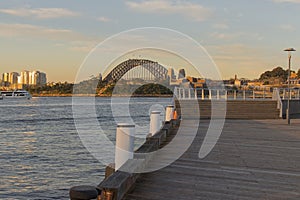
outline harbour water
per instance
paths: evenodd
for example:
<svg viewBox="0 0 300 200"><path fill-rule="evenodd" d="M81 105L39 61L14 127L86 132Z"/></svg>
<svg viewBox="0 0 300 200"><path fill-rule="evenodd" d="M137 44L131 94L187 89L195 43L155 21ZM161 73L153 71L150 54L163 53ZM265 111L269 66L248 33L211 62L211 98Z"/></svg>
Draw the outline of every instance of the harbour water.
<svg viewBox="0 0 300 200"><path fill-rule="evenodd" d="M105 166L91 155L86 149L81 142L75 127L72 109L72 97L44 97L42 98L34 98L30 100L6 101L7 100L0 101L0 164L0 199L68 199L68 191L70 187L83 184L96 185L103 179ZM140 127L137 131L136 148L142 143L149 129L149 112L154 109L158 110L171 103L171 98L131 98L128 105L131 117L134 123ZM95 98L95 103L97 119L101 127L110 139L114 141L116 126L116 120L111 111L111 98ZM122 103L122 98L117 101ZM77 97L83 99L83 103L85 97Z"/></svg>

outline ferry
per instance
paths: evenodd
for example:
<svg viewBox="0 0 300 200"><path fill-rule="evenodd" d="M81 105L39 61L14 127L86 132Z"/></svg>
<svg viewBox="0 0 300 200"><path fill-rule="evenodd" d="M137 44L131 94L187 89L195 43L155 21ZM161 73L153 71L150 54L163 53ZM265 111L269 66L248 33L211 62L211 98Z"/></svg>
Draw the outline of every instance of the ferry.
<svg viewBox="0 0 300 200"><path fill-rule="evenodd" d="M28 100L32 98L32 96L27 91L23 90L16 90L12 91L0 91L0 100L7 99L28 99Z"/></svg>

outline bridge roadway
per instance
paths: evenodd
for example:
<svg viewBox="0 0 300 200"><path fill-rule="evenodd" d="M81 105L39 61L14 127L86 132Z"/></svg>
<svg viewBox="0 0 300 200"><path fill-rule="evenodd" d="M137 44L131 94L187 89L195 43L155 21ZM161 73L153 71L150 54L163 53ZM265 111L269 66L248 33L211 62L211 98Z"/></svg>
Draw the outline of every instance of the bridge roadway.
<svg viewBox="0 0 300 200"><path fill-rule="evenodd" d="M158 171L141 175L137 181L134 190L125 197L126 200L138 200L142 199L146 200L171 199L215 199L237 199L241 200L246 199L300 199L300 120L295 118L290 126L286 125L286 121L282 120L227 120L224 127L221 137L216 146L208 157L202 160L198 159L198 152L209 124L209 120L201 120L197 135L193 143L187 152L178 160L169 166ZM186 127L187 134L190 127L195 125L193 120L183 120L181 125Z"/></svg>

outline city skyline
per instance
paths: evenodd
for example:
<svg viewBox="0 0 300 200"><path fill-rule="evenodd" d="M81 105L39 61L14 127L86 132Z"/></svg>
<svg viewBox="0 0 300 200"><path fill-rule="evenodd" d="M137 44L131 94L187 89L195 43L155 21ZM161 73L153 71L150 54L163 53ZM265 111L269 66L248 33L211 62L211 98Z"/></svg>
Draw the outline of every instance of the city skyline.
<svg viewBox="0 0 300 200"><path fill-rule="evenodd" d="M0 34L1 50L3 57L0 62L0 74L7 72L39 69L46 72L49 81L63 81L74 82L77 71L87 55L96 45L112 35L131 29L141 27L161 27L176 30L189 36L201 44L208 52L219 68L223 79L228 79L235 75L251 79L258 78L260 74L277 66L287 68L287 56L283 49L290 47L296 48L300 46L300 39L296 38L300 30L297 20L299 15L300 1L296 0L265 0L243 1L233 0L224 2L216 1L179 1L163 0L145 1L129 0L125 1L101 2L93 0L88 3L81 1L69 3L69 1L39 1L28 0L25 5L21 2L14 0L10 1L1 1L0 6ZM300 56L296 51L293 55L293 61L292 70L300 69ZM158 58L158 62L165 64L167 68L174 65L171 60ZM178 68L185 68L185 63L178 63Z"/></svg>
<svg viewBox="0 0 300 200"><path fill-rule="evenodd" d="M20 72L6 72L2 74L1 79L1 86L15 89L23 89L24 85L46 85L47 83L47 77L46 73L36 70L32 71L24 70Z"/></svg>

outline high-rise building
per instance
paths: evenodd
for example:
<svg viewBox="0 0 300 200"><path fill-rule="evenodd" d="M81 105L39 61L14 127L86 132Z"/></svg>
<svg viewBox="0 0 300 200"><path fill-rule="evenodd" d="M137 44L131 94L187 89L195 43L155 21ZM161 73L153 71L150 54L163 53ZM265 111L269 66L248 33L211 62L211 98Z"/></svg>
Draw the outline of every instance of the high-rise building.
<svg viewBox="0 0 300 200"><path fill-rule="evenodd" d="M16 72L4 73L2 75L2 82L6 84L8 86L14 86L19 85L17 86L21 88L25 85L45 85L47 81L46 74L42 72L36 71L34 71L30 72L25 70L20 73L20 74Z"/></svg>
<svg viewBox="0 0 300 200"><path fill-rule="evenodd" d="M9 73L3 73L2 77L2 81L5 82L9 82Z"/></svg>
<svg viewBox="0 0 300 200"><path fill-rule="evenodd" d="M178 79L184 79L186 76L185 69L181 69L179 70Z"/></svg>
<svg viewBox="0 0 300 200"><path fill-rule="evenodd" d="M46 73L40 72L39 76L39 80L37 84L41 85L45 85L47 82L47 80Z"/></svg>
<svg viewBox="0 0 300 200"><path fill-rule="evenodd" d="M9 78L8 82L11 84L17 84L18 83L18 79L19 73L15 72L10 72L9 74Z"/></svg>
<svg viewBox="0 0 300 200"><path fill-rule="evenodd" d="M170 80L172 80L176 79L175 72L174 74L174 69L173 68L169 68L168 70L168 74L167 74Z"/></svg>
<svg viewBox="0 0 300 200"><path fill-rule="evenodd" d="M30 72L25 70L21 72L19 80L21 82L18 82L18 84L27 85L29 85L30 79L30 75L29 77Z"/></svg>
<svg viewBox="0 0 300 200"><path fill-rule="evenodd" d="M37 85L37 84L39 77L39 71L33 71L29 73L29 85Z"/></svg>
<svg viewBox="0 0 300 200"><path fill-rule="evenodd" d="M42 72L38 71L33 71L29 73L29 84L32 85L45 85L47 81L46 76L46 74Z"/></svg>

